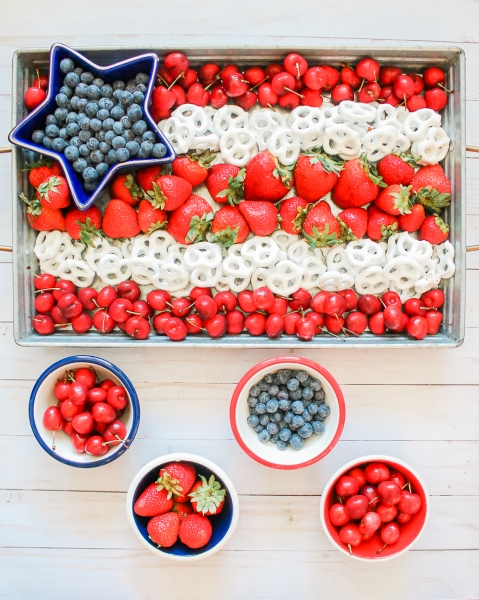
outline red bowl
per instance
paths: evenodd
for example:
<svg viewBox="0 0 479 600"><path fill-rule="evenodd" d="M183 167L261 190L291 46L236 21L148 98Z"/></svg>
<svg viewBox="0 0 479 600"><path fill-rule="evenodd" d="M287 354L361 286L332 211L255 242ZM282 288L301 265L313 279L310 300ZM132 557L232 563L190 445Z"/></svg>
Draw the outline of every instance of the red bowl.
<svg viewBox="0 0 479 600"><path fill-rule="evenodd" d="M230 422L234 436L239 444L246 454L261 464L273 468L287 470L303 468L313 464L328 454L338 442L344 426L345 418L345 404L343 395L338 384L331 374L318 364L310 360L299 357L278 357L263 361L254 367L245 374L236 387L230 405ZM289 447L284 451L280 451L275 444L259 442L256 432L247 425L246 421L249 415L247 400L250 387L262 379L266 374L276 372L282 368L299 369L305 370L322 382L326 397L325 403L330 406L331 412L324 423L326 428L323 435L313 435L305 441L304 447L299 452Z"/></svg>
<svg viewBox="0 0 479 600"><path fill-rule="evenodd" d="M321 498L320 509L320 517L323 528L328 538L340 551L354 559L365 561L383 561L395 558L406 552L415 544L422 534L428 521L430 510L429 496L424 482L413 468L399 459L382 455L370 455L353 460L342 467L332 476L326 485ZM391 469L399 471L411 484L412 490L420 495L422 502L420 510L413 516L409 522L403 525L399 525L401 533L399 540L395 544L386 546L380 554L376 554L384 545L377 533L370 540L362 542L359 546L352 548L352 555L349 551L348 547L339 540L339 528L331 524L329 517L329 509L337 500L335 486L338 479L352 469L356 467L363 467L372 462L382 462Z"/></svg>

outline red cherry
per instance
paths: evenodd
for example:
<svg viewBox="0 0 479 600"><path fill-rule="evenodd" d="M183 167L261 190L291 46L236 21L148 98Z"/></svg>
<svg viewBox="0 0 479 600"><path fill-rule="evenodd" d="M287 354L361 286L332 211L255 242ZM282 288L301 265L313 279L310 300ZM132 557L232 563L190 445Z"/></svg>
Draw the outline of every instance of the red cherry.
<svg viewBox="0 0 479 600"><path fill-rule="evenodd" d="M189 314L184 320L187 331L187 333L192 334L199 334L203 330L204 326L202 319L196 314Z"/></svg>
<svg viewBox="0 0 479 600"><path fill-rule="evenodd" d="M324 303L327 297L329 296L330 292L324 291L322 291L318 293L312 298L311 304L311 308L316 312L322 314L324 314Z"/></svg>
<svg viewBox="0 0 479 600"><path fill-rule="evenodd" d="M335 526L340 527L344 525L350 521L350 518L347 512L344 504L336 503L330 506L329 513L329 517L331 524Z"/></svg>
<svg viewBox="0 0 479 600"><path fill-rule="evenodd" d="M178 83L184 90L188 90L193 84L197 82L198 78L197 72L193 69L189 69L179 78Z"/></svg>
<svg viewBox="0 0 479 600"><path fill-rule="evenodd" d="M248 315L245 320L245 328L250 334L256 336L265 334L266 321L266 317L261 313L255 312Z"/></svg>
<svg viewBox="0 0 479 600"><path fill-rule="evenodd" d="M256 306L253 300L253 292L248 290L244 290L238 294L238 303L242 311L246 313L251 313L256 310Z"/></svg>
<svg viewBox="0 0 479 600"><path fill-rule="evenodd" d="M63 422L63 426L62 428L65 434L69 436L71 436L74 430L72 426L71 422Z"/></svg>
<svg viewBox="0 0 479 600"><path fill-rule="evenodd" d="M361 534L364 535L369 535L373 534L378 530L381 525L381 520L378 514L375 512L370 511L363 516L361 521L358 527Z"/></svg>
<svg viewBox="0 0 479 600"><path fill-rule="evenodd" d="M327 315L336 315L340 316L345 312L346 308L346 303L344 297L343 297L337 293L332 293L324 300L324 313Z"/></svg>
<svg viewBox="0 0 479 600"><path fill-rule="evenodd" d="M391 481L395 483L402 489L405 485L406 481L403 475L398 471L394 470L390 471L388 482L389 481Z"/></svg>
<svg viewBox="0 0 479 600"><path fill-rule="evenodd" d="M253 292L252 300L256 310L267 310L271 308L274 304L274 296L270 289L266 287L261 287Z"/></svg>
<svg viewBox="0 0 479 600"><path fill-rule="evenodd" d="M130 317L125 324L125 332L131 337L135 339L147 339L151 331L151 328L148 320L140 316L135 316Z"/></svg>
<svg viewBox="0 0 479 600"><path fill-rule="evenodd" d="M107 403L111 406L116 410L123 410L126 406L128 402L128 396L126 390L121 386L112 386L107 392Z"/></svg>
<svg viewBox="0 0 479 600"><path fill-rule="evenodd" d="M227 313L225 318L227 323L227 333L231 335L235 335L239 334L243 331L245 318L242 312L235 310Z"/></svg>
<svg viewBox="0 0 479 600"><path fill-rule="evenodd" d="M410 112L414 112L420 109L425 108L426 108L426 101L422 96L416 95L412 95L406 102L406 107Z"/></svg>
<svg viewBox="0 0 479 600"><path fill-rule="evenodd" d="M69 382L59 381L55 384L54 390L54 394L57 399L61 401L69 399L70 389L71 385Z"/></svg>
<svg viewBox="0 0 479 600"><path fill-rule="evenodd" d="M354 92L352 87L347 84L343 84L336 85L331 92L331 100L334 104L338 104L343 101L354 101Z"/></svg>
<svg viewBox="0 0 479 600"><path fill-rule="evenodd" d="M339 538L341 542L350 546L354 547L359 545L362 540L362 536L359 530L357 525L353 523L348 523L341 528L339 532Z"/></svg>
<svg viewBox="0 0 479 600"><path fill-rule="evenodd" d="M306 290L300 287L297 291L291 294L291 299L288 304L292 311L295 311L301 309L305 311L311 306L312 298L311 294Z"/></svg>
<svg viewBox="0 0 479 600"><path fill-rule="evenodd" d="M187 330L185 325L183 321L176 317L172 317L163 325L164 332L171 340L176 341L180 341L185 338L187 334Z"/></svg>
<svg viewBox="0 0 479 600"><path fill-rule="evenodd" d="M25 92L24 97L24 104L28 111L32 110L38 106L46 99L47 95L45 91L40 87L36 86L36 87L33 86L28 88Z"/></svg>
<svg viewBox="0 0 479 600"><path fill-rule="evenodd" d="M338 480L335 485L335 489L337 493L340 497L348 497L353 496L357 494L359 490L359 483L357 479L349 475L342 475Z"/></svg>
<svg viewBox="0 0 479 600"><path fill-rule="evenodd" d="M228 77L232 74L235 73L239 73L239 70L237 66L232 64L225 67L224 67L220 74L222 80L223 80Z"/></svg>
<svg viewBox="0 0 479 600"><path fill-rule="evenodd" d="M395 96L402 99L409 98L414 95L415 91L415 84L413 80L409 76L405 75L401 75L396 78L393 85L393 89Z"/></svg>
<svg viewBox="0 0 479 600"><path fill-rule="evenodd" d="M384 293L382 297L382 301L385 307L386 307L394 305L400 307L401 307L402 303L400 296L395 292L393 291L388 291Z"/></svg>
<svg viewBox="0 0 479 600"><path fill-rule="evenodd" d="M211 296L203 295L198 297L195 301L194 306L195 310L203 321L211 319L216 315L218 308L216 302Z"/></svg>
<svg viewBox="0 0 479 600"><path fill-rule="evenodd" d="M76 370L74 374L74 379L76 383L81 383L85 385L88 390L94 387L96 380L96 375L92 368L81 367Z"/></svg>
<svg viewBox="0 0 479 600"><path fill-rule="evenodd" d="M284 68L286 71L294 76L301 76L305 74L308 68L308 63L300 54L296 53L289 53L285 58L283 62Z"/></svg>
<svg viewBox="0 0 479 600"><path fill-rule="evenodd" d="M347 499L345 504L346 510L351 519L361 519L368 511L368 501L366 497L362 495L356 495Z"/></svg>
<svg viewBox="0 0 479 600"><path fill-rule="evenodd" d="M358 310L368 316L373 315L381 311L383 306L380 300L375 296L371 294L367 294L360 297L358 301Z"/></svg>
<svg viewBox="0 0 479 600"><path fill-rule="evenodd" d="M317 107L321 107L323 103L323 99L320 90L310 90L307 88L302 92L302 96L303 96L300 100L300 104L304 106Z"/></svg>
<svg viewBox="0 0 479 600"><path fill-rule="evenodd" d="M403 322L402 317L402 312L399 306L395 305L390 305L385 308L384 313L384 323L386 328L392 331L398 331L401 327Z"/></svg>
<svg viewBox="0 0 479 600"><path fill-rule="evenodd" d="M382 523L389 522L394 520L398 512L397 505L388 505L380 503L376 507L376 512L380 518Z"/></svg>
<svg viewBox="0 0 479 600"><path fill-rule="evenodd" d="M192 311L193 305L188 298L178 298L171 302L171 310L172 314L176 317L185 317Z"/></svg>
<svg viewBox="0 0 479 600"><path fill-rule="evenodd" d="M190 300L193 302L199 297L204 295L212 297L212 295L211 288L204 288L196 286L197 287L193 287L189 295ZM159 309L162 310L164 309Z"/></svg>
<svg viewBox="0 0 479 600"><path fill-rule="evenodd" d="M88 387L85 382L80 381L76 383L76 381L71 384L70 389L69 399L76 405L83 405L86 403L88 395Z"/></svg>
<svg viewBox="0 0 479 600"><path fill-rule="evenodd" d="M444 303L445 299L444 292L439 289L434 289L427 292L421 295L421 300L423 305L430 308L434 308L438 309L442 307Z"/></svg>
<svg viewBox="0 0 479 600"><path fill-rule="evenodd" d="M323 67L315 66L308 69L305 73L303 79L305 86L312 90L319 90L324 88L328 81L328 73Z"/></svg>
<svg viewBox="0 0 479 600"><path fill-rule="evenodd" d="M121 444L123 440L127 437L127 430L125 425L120 420L116 420L108 425L103 434L103 438L106 442L110 442L109 446L115 446Z"/></svg>
<svg viewBox="0 0 479 600"><path fill-rule="evenodd" d="M213 63L208 63L201 66L198 70L198 77L201 83L206 86L209 85L219 77L220 72L220 68L217 64Z"/></svg>
<svg viewBox="0 0 479 600"><path fill-rule="evenodd" d="M370 484L366 484L359 489L359 493L367 498L369 507L373 508L377 505L379 501L379 497L378 495L376 486Z"/></svg>
<svg viewBox="0 0 479 600"><path fill-rule="evenodd" d="M398 512L396 519L396 521L400 524L404 524L411 520L412 516L412 515L400 512Z"/></svg>
<svg viewBox="0 0 479 600"><path fill-rule="evenodd" d="M386 103L391 105L395 107L399 106L402 102L401 100L397 98L394 94L392 94L388 96L386 100Z"/></svg>
<svg viewBox="0 0 479 600"><path fill-rule="evenodd" d="M418 494L405 491L403 491L401 498L397 506L400 512L411 515L416 514L420 510L422 503L421 498Z"/></svg>
<svg viewBox="0 0 479 600"><path fill-rule="evenodd" d="M169 70L174 79L183 72L187 71L189 67L189 61L185 54L181 52L172 52L167 55L164 60L164 64L165 68Z"/></svg>
<svg viewBox="0 0 479 600"><path fill-rule="evenodd" d="M279 63L270 63L265 69L265 78L266 76L270 82L275 75L284 71L284 65Z"/></svg>
<svg viewBox="0 0 479 600"><path fill-rule="evenodd" d="M55 300L53 294L49 292L43 292L35 297L35 308L37 312L43 314L48 313L52 309L55 304Z"/></svg>
<svg viewBox="0 0 479 600"><path fill-rule="evenodd" d="M281 336L284 331L284 323L283 319L280 315L276 314L270 314L266 321L265 328L266 333L268 337L273 339L281 337Z"/></svg>
<svg viewBox="0 0 479 600"><path fill-rule="evenodd" d="M54 287L58 289L53 290L54 299L58 302L61 297L62 296L67 293L74 294L76 293L76 286L71 281L65 280L58 280Z"/></svg>
<svg viewBox="0 0 479 600"><path fill-rule="evenodd" d="M442 314L436 310L426 311L424 317L427 323L428 331L426 332L430 335L436 335L439 331L443 318Z"/></svg>
<svg viewBox="0 0 479 600"><path fill-rule="evenodd" d="M281 96L289 92L295 88L295 79L291 74L286 71L281 71L283 72L278 73L272 78L271 83L272 90L279 96Z"/></svg>
<svg viewBox="0 0 479 600"><path fill-rule="evenodd" d="M427 108L437 111L441 110L446 106L447 102L447 95L442 89L438 88L433 88L426 91L424 96L426 103Z"/></svg>
<svg viewBox="0 0 479 600"><path fill-rule="evenodd" d="M208 104L210 97L210 93L204 89L203 85L199 83L194 83L188 88L187 95L187 99L189 103L202 107L204 107Z"/></svg>
<svg viewBox="0 0 479 600"><path fill-rule="evenodd" d="M388 85L393 84L396 78L402 74L401 68L397 67L391 67L381 67L379 74L379 81L381 85Z"/></svg>
<svg viewBox="0 0 479 600"><path fill-rule="evenodd" d="M75 295L71 293L65 293L60 298L57 303L58 307L66 318L70 319L78 316L82 313L83 308L81 304Z"/></svg>
<svg viewBox="0 0 479 600"><path fill-rule="evenodd" d="M98 402L102 402L106 401L107 395L107 390L101 387L94 387L88 391L88 397L87 395L88 401L92 404L94 404Z"/></svg>
<svg viewBox="0 0 479 600"><path fill-rule="evenodd" d="M118 294L120 298L124 298L128 300L133 303L140 298L141 293L140 289L138 285L135 281L131 280L127 280L118 284L117 288Z"/></svg>
<svg viewBox="0 0 479 600"><path fill-rule="evenodd" d="M112 387L116 385L116 383L110 379L106 379L102 381L100 385L101 388L107 391Z"/></svg>
<svg viewBox="0 0 479 600"><path fill-rule="evenodd" d="M289 335L292 335L296 333L296 324L301 320L301 316L296 312L292 312L285 315L283 319L284 323L285 333Z"/></svg>
<svg viewBox="0 0 479 600"><path fill-rule="evenodd" d="M339 71L335 68L331 66L327 65L323 65L321 66L326 73L326 82L323 87L323 91L330 91L337 85L339 81L340 75Z"/></svg>
<svg viewBox="0 0 479 600"><path fill-rule="evenodd" d="M415 85L415 89L414 94L418 95L422 93L424 89L424 81L422 77L421 76L411 72L406 74L414 81Z"/></svg>
<svg viewBox="0 0 479 600"><path fill-rule="evenodd" d="M210 103L214 108L218 109L224 106L228 101L228 97L223 87L221 86L216 86L211 90L210 97Z"/></svg>
<svg viewBox="0 0 479 600"><path fill-rule="evenodd" d="M348 66L346 66L341 69L340 74L340 79L341 83L347 85L354 90L358 89L362 82L362 78L358 76L353 68Z"/></svg>
<svg viewBox="0 0 479 600"><path fill-rule="evenodd" d="M100 436L92 436L88 438L85 444L84 449L86 453L95 456L102 456L108 453L109 449L109 445L103 445L105 440Z"/></svg>
<svg viewBox="0 0 479 600"><path fill-rule="evenodd" d="M153 91L152 96L152 106L161 111L166 111L173 107L176 101L176 97L174 93L166 87L162 85L156 87Z"/></svg>
<svg viewBox="0 0 479 600"><path fill-rule="evenodd" d="M383 463L375 462L376 463L371 463L365 467L364 472L366 478L369 483L376 484L385 481L389 478L389 470L387 466Z"/></svg>
<svg viewBox="0 0 479 600"><path fill-rule="evenodd" d="M373 58L367 57L359 61L355 69L357 76L369 82L373 82L377 80L380 72L380 67L378 63Z"/></svg>
<svg viewBox="0 0 479 600"><path fill-rule="evenodd" d="M44 74L42 74L38 76L38 70L37 73L37 77L34 79L33 86L42 88L43 90L47 90L49 80L48 75Z"/></svg>
<svg viewBox="0 0 479 600"><path fill-rule="evenodd" d="M208 334L213 338L217 338L222 337L226 333L227 329L227 323L226 318L220 314L216 314L211 318L204 320L204 326ZM216 304L215 307L216 310Z"/></svg>
<svg viewBox="0 0 479 600"><path fill-rule="evenodd" d="M168 302L171 302L171 295L167 291L159 290L153 290L147 294L146 299L147 302L153 310L163 311L166 307Z"/></svg>
<svg viewBox="0 0 479 600"><path fill-rule="evenodd" d="M118 294L116 290L111 286L106 286L99 291L96 299L97 303L100 308L107 308L118 298Z"/></svg>
<svg viewBox="0 0 479 600"><path fill-rule="evenodd" d="M384 335L386 329L384 321L384 312L378 312L371 316L368 322L368 326L371 332L376 335Z"/></svg>
<svg viewBox="0 0 479 600"><path fill-rule="evenodd" d="M427 88L432 88L438 86L439 84L444 85L445 83L445 73L440 68L436 67L428 67L424 72L423 77L424 83Z"/></svg>
<svg viewBox="0 0 479 600"><path fill-rule="evenodd" d="M275 297L273 305L266 311L270 314L276 314L284 317L288 310L288 303L287 299L280 297Z"/></svg>
<svg viewBox="0 0 479 600"><path fill-rule="evenodd" d="M245 70L244 74L244 78L253 86L259 85L263 81L267 78L264 70L259 67L255 66Z"/></svg>
<svg viewBox="0 0 479 600"><path fill-rule="evenodd" d="M314 336L316 331L316 324L311 320L309 320L302 318L296 322L295 328L295 332L298 338L303 339L301 340L307 341L311 340Z"/></svg>
<svg viewBox="0 0 479 600"><path fill-rule="evenodd" d="M357 335L361 335L365 330L368 324L367 317L362 313L357 311L353 311L346 317L345 324L345 328L352 333Z"/></svg>
<svg viewBox="0 0 479 600"><path fill-rule="evenodd" d="M130 314L133 310L133 306L131 301L125 298L120 297L113 301L109 308L108 313L111 317L116 323L125 323L130 318Z"/></svg>
<svg viewBox="0 0 479 600"><path fill-rule="evenodd" d="M95 289L88 287L79 289L77 293L77 297L81 304L84 310L95 310L98 306L96 299L99 293Z"/></svg>
<svg viewBox="0 0 479 600"><path fill-rule="evenodd" d="M392 85L386 85L381 88L381 91L379 96L378 99L387 100L392 94L393 96L393 89Z"/></svg>
<svg viewBox="0 0 479 600"><path fill-rule="evenodd" d="M271 107L278 103L278 95L274 91L270 83L266 82L260 85L258 89L258 101L262 107Z"/></svg>
<svg viewBox="0 0 479 600"><path fill-rule="evenodd" d="M55 406L51 406L46 409L44 413L42 422L45 429L50 430L58 430L62 429L62 425L63 419L60 410Z"/></svg>
<svg viewBox="0 0 479 600"><path fill-rule="evenodd" d="M225 312L225 313L233 311L236 308L237 302L236 296L230 291L226 291L224 292L220 292L214 296L214 300L216 304L218 311Z"/></svg>
<svg viewBox="0 0 479 600"><path fill-rule="evenodd" d="M362 87L357 93L357 97L359 102L368 103L374 102L380 95L381 89L378 83L372 82L373 83L368 83L362 86Z"/></svg>
<svg viewBox="0 0 479 600"><path fill-rule="evenodd" d="M43 273L39 275L35 275L33 280L34 286L36 290L42 290L55 287L56 281L55 277L50 274Z"/></svg>
<svg viewBox="0 0 479 600"><path fill-rule="evenodd" d="M350 289L338 292L339 295L343 296L346 304L346 312L352 311L356 309L358 302L358 297L354 290Z"/></svg>
<svg viewBox="0 0 479 600"><path fill-rule="evenodd" d="M357 467L346 473L348 474L346 475L353 477L357 479L361 487L365 485L366 483L366 478L364 472L361 468Z"/></svg>
<svg viewBox="0 0 479 600"><path fill-rule="evenodd" d="M242 96L235 97L235 103L239 106L244 110L247 111L253 107L257 101L257 94L253 91L248 91L241 95Z"/></svg>
<svg viewBox="0 0 479 600"><path fill-rule="evenodd" d="M147 302L143 300L138 300L132 303L132 312L136 314L138 316L140 316L146 319L151 315L151 309Z"/></svg>
<svg viewBox="0 0 479 600"><path fill-rule="evenodd" d="M404 309L405 313L409 316L417 316L421 315L427 311L421 310L422 302L419 298L408 298L404 304Z"/></svg>
<svg viewBox="0 0 479 600"><path fill-rule="evenodd" d="M171 88L171 92L173 92L175 96L175 103L172 108L175 108L180 106L184 104L186 104L187 100L185 90L181 87L178 85L173 85Z"/></svg>
<svg viewBox="0 0 479 600"><path fill-rule="evenodd" d="M385 545L390 545L394 544L399 540L400 534L400 529L396 523L389 523L382 527L380 535L382 540Z"/></svg>
<svg viewBox="0 0 479 600"><path fill-rule="evenodd" d="M407 330L408 334L418 340L422 339L427 335L428 331L428 324L425 318L421 316L414 316L409 318L407 325Z"/></svg>
<svg viewBox="0 0 479 600"><path fill-rule="evenodd" d="M325 320L325 325L329 332L336 335L340 333L344 327L345 321L343 317L333 314L335 315L326 315Z"/></svg>
<svg viewBox="0 0 479 600"><path fill-rule="evenodd" d="M85 435L89 433L93 430L94 426L94 421L91 412L81 412L74 416L71 421L72 426L75 431L80 434Z"/></svg>
<svg viewBox="0 0 479 600"><path fill-rule="evenodd" d="M76 452L81 454L85 452L85 446L87 439L88 441L88 436L81 435L74 431L73 431L71 435L71 441L72 445Z"/></svg>
<svg viewBox="0 0 479 600"><path fill-rule="evenodd" d="M168 119L171 115L171 109L161 110L160 110L152 104L150 107L150 111L152 118L156 121L154 122L158 122L164 119Z"/></svg>
<svg viewBox="0 0 479 600"><path fill-rule="evenodd" d="M111 405L104 402L99 402L94 404L93 405L91 411L94 420L99 423L110 423L114 421L116 417L116 411Z"/></svg>
<svg viewBox="0 0 479 600"><path fill-rule="evenodd" d="M166 323L172 318L172 314L167 311L157 314L153 319L152 324L155 331L158 335L166 335L165 328Z"/></svg>
<svg viewBox="0 0 479 600"><path fill-rule="evenodd" d="M234 72L223 78L223 87L228 97L235 98L244 94L248 91L248 84L241 73L237 72Z"/></svg>
<svg viewBox="0 0 479 600"><path fill-rule="evenodd" d="M278 98L278 103L280 106L289 110L292 110L298 106L301 98L294 92L288 92Z"/></svg>
<svg viewBox="0 0 479 600"><path fill-rule="evenodd" d="M402 495L402 491L398 484L393 481L382 481L378 486L378 494L380 498L381 502L387 505L393 505L399 503Z"/></svg>
<svg viewBox="0 0 479 600"><path fill-rule="evenodd" d="M93 325L100 333L105 334L110 333L114 329L116 324L113 318L104 310L100 310L95 313L93 320Z"/></svg>
<svg viewBox="0 0 479 600"><path fill-rule="evenodd" d="M314 311L309 311L305 316L305 320L313 322L313 323L315 327L314 331L314 335L319 335L322 331L324 324L324 319L321 314L318 313Z"/></svg>

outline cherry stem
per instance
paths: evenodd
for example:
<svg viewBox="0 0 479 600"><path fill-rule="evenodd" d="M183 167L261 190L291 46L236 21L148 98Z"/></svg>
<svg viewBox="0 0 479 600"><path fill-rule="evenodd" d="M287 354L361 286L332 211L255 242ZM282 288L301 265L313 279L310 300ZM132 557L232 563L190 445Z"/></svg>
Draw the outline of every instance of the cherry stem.
<svg viewBox="0 0 479 600"><path fill-rule="evenodd" d="M186 318L185 321L189 323L191 325L195 327L196 327L201 330L206 331L206 329L202 327L201 327L195 323L194 323L190 320ZM224 311L225 313L227 312L225 311Z"/></svg>
<svg viewBox="0 0 479 600"><path fill-rule="evenodd" d="M96 300L97 299L92 298L92 301L97 308L100 308Z"/></svg>
<svg viewBox="0 0 479 600"><path fill-rule="evenodd" d="M249 91L253 91L263 83L267 81L268 79L268 77L267 77L261 81L252 87L251 87Z"/></svg>
<svg viewBox="0 0 479 600"><path fill-rule="evenodd" d="M41 88L40 81L40 76L39 69L36 69L37 77L38 87Z"/></svg>
<svg viewBox="0 0 479 600"><path fill-rule="evenodd" d="M220 74L217 74L212 82L206 86L205 86L204 90L206 91L220 79Z"/></svg>
<svg viewBox="0 0 479 600"><path fill-rule="evenodd" d="M299 78L301 76L300 71L299 63L297 63L295 64L297 71L297 77Z"/></svg>
<svg viewBox="0 0 479 600"><path fill-rule="evenodd" d="M134 311L126 310L125 312L129 313L130 314L139 316L143 318L143 317L142 313L139 313Z"/></svg>
<svg viewBox="0 0 479 600"><path fill-rule="evenodd" d="M357 337L358 337L361 335L353 331L346 328L343 328L343 331L345 331L356 336Z"/></svg>
<svg viewBox="0 0 479 600"><path fill-rule="evenodd" d="M304 95L300 94L300 93L285 86L284 89L300 97L301 99L304 98Z"/></svg>
<svg viewBox="0 0 479 600"><path fill-rule="evenodd" d="M52 450L55 451L56 451L55 438L55 429L53 429L52 434Z"/></svg>
<svg viewBox="0 0 479 600"><path fill-rule="evenodd" d="M362 89L364 85L366 80L363 78L360 86L358 90L359 93Z"/></svg>
<svg viewBox="0 0 479 600"><path fill-rule="evenodd" d="M181 77L184 77L184 72L181 72L173 81L169 86L167 89L170 90Z"/></svg>
<svg viewBox="0 0 479 600"><path fill-rule="evenodd" d="M56 287L54 288L46 288L39 290L37 290L33 293L35 294L40 293L45 291L49 291L60 290L61 288Z"/></svg>
<svg viewBox="0 0 479 600"><path fill-rule="evenodd" d="M372 500L370 500L368 504L370 504L374 502L379 499L379 496L374 497Z"/></svg>
<svg viewBox="0 0 479 600"><path fill-rule="evenodd" d="M335 334L330 332L331 331L327 331L328 334L338 339L343 342L346 342L346 340Z"/></svg>
<svg viewBox="0 0 479 600"><path fill-rule="evenodd" d="M437 85L445 91L449 93L453 93L453 91L448 89L443 85L439 83Z"/></svg>
<svg viewBox="0 0 479 600"><path fill-rule="evenodd" d="M164 86L166 86L170 85L167 83L165 79L164 79L159 75L157 75L157 79L161 82L164 82L162 83L166 85Z"/></svg>
<svg viewBox="0 0 479 600"><path fill-rule="evenodd" d="M266 105L272 110L274 110L273 106L269 103Z"/></svg>
<svg viewBox="0 0 479 600"><path fill-rule="evenodd" d="M102 443L102 446L113 444L117 444L119 440L121 443L125 443L126 440L122 440L120 437L115 434L115 437L117 437L117 440L106 441Z"/></svg>
<svg viewBox="0 0 479 600"><path fill-rule="evenodd" d="M352 548L350 544L347 544L349 551L350 555L354 554L352 552Z"/></svg>
<svg viewBox="0 0 479 600"><path fill-rule="evenodd" d="M383 547L381 549L377 550L377 552L375 553L379 554L384 550L387 545L387 543L385 543Z"/></svg>

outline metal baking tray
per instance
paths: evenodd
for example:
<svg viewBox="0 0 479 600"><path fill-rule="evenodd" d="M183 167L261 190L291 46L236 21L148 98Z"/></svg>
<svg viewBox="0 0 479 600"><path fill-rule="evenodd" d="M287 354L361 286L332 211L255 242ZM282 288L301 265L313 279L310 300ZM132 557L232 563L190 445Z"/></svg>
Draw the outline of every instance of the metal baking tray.
<svg viewBox="0 0 479 600"><path fill-rule="evenodd" d="M203 334L188 337L180 343L171 342L167 337L152 334L146 341L132 340L119 331L104 335L91 331L81 336L68 331L57 332L51 336L41 336L32 329L30 318L34 315L32 269L38 270L38 263L33 252L35 233L27 224L24 208L17 197L19 193L32 194L27 175L23 170L25 161L32 158L24 151L15 147L12 158L13 192L13 243L14 337L17 344L24 346L115 347L138 347L243 348L403 348L457 347L463 343L465 324L465 226L466 213L465 176L465 56L462 49L450 46L428 47L351 46L353 45L292 47L275 45L247 46L197 46L192 45L174 48L185 52L194 67L213 61L223 64L232 63L240 65L264 65L270 62L280 62L290 50L298 51L312 64L327 63L339 67L341 63L354 63L365 56L371 55L383 65L392 64L401 66L404 72L413 71L419 72L430 65L438 65L446 71L448 86L454 90L448 97L448 103L442 114L443 124L451 139L451 150L443 163L445 170L452 183L453 199L444 216L451 227L450 239L456 250L456 274L445 282L444 322L440 334L419 341L397 333L378 337L368 332L359 337L349 336L345 342L324 332L307 343L292 336L284 336L278 339L251 336L247 333L215 339ZM50 49L18 49L13 56L13 126L24 117L23 96L36 68L47 69ZM156 51L161 59L173 48L169 46L137 47L94 47L76 49L98 64L107 65L144 52Z"/></svg>

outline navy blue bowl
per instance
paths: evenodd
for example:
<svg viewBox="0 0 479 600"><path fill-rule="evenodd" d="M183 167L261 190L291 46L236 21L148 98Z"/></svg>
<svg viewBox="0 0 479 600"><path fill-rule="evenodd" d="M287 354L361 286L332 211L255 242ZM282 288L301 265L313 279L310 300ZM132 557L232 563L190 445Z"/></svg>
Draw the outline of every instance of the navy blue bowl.
<svg viewBox="0 0 479 600"><path fill-rule="evenodd" d="M190 454L172 454L160 457L149 463L137 474L130 486L127 496L127 514L132 527L140 541L156 554L160 554L172 560L197 560L208 556L218 551L226 543L233 533L236 526L239 514L239 504L237 494L231 481L228 477L217 465L202 457ZM159 476L160 469L174 461L181 461L188 462L194 465L198 475L203 475L207 480L213 474L215 478L227 492L224 507L219 515L209 517L213 530L212 537L206 546L198 549L191 549L178 540L172 547L168 548L159 547L149 539L147 528L148 523L152 517L143 517L136 515L133 509L135 502L146 488L157 480Z"/></svg>
<svg viewBox="0 0 479 600"><path fill-rule="evenodd" d="M53 364L42 373L35 384L30 396L29 407L29 420L34 435L41 446L50 456L67 465L80 468L89 468L98 467L113 462L127 450L135 438L140 420L140 405L135 389L127 376L116 366L104 359L97 357L85 355L75 355L63 359ZM93 366L96 372L104 379L109 378L125 388L129 397L129 402L121 419L125 423L127 430L127 442L111 448L107 455L96 457L86 454L79 454L74 450L69 437L61 431L55 434L55 450L52 449L52 432L45 429L42 423L43 415L46 408L57 403L53 390L57 379L61 377L68 368L74 368Z"/></svg>
<svg viewBox="0 0 479 600"><path fill-rule="evenodd" d="M104 67L94 63L81 54L62 44L56 43L51 48L50 57L49 80L47 98L12 130L8 136L11 143L54 159L61 163L74 201L80 210L84 210L93 204L117 173L126 168L133 170L144 167L172 162L176 156L173 147L158 127L149 111L149 105L156 78L159 61L158 56L153 53L144 54ZM70 162L65 158L64 154L47 148L32 141L32 135L35 130L44 129L47 115L53 113L57 107L55 98L63 84L64 75L60 69L60 62L65 58L71 58L76 66L91 72L111 84L116 80L127 81L134 78L138 73L143 72L149 74L149 82L143 105L144 119L148 124L150 129L157 135L158 140L166 146L167 152L163 158L131 159L123 163L118 163L110 167L101 180L99 185L92 193L84 189L82 175L75 172Z"/></svg>

